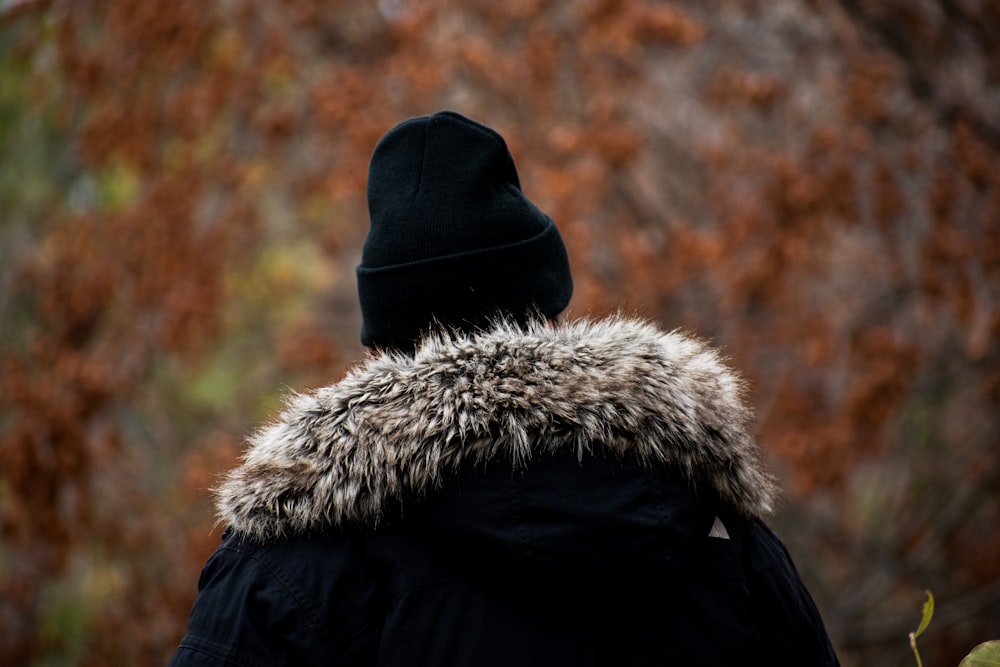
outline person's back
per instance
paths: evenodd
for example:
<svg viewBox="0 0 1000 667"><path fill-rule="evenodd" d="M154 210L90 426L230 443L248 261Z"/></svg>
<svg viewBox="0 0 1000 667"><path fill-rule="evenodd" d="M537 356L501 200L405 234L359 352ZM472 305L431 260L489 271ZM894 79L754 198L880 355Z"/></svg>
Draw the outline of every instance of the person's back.
<svg viewBox="0 0 1000 667"><path fill-rule="evenodd" d="M380 350L338 384L295 398L277 422L256 434L244 460L216 492L226 534L199 581L199 596L173 665L377 664L388 665L709 665L838 664L819 616L779 539L763 524L776 492L751 435L739 379L702 343L632 319L553 323L568 302L572 287L565 252L553 223L523 197L505 142L493 131L448 111L398 125L376 147L368 184L372 226L359 272L365 343Z"/></svg>

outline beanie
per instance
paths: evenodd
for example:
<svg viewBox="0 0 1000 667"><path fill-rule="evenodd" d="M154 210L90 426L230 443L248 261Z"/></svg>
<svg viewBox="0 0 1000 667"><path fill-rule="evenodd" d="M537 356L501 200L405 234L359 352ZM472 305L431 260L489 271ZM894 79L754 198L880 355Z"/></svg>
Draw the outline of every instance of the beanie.
<svg viewBox="0 0 1000 667"><path fill-rule="evenodd" d="M377 144L370 163L367 189L370 224L357 273L359 298L363 318L361 340L366 345L409 347L436 323L461 329L484 326L499 315L521 321L535 313L552 318L566 307L572 294L572 280L565 245L552 219L541 211L522 193L514 162L503 138L495 131L452 111L443 111L433 115L409 119L389 131Z"/></svg>

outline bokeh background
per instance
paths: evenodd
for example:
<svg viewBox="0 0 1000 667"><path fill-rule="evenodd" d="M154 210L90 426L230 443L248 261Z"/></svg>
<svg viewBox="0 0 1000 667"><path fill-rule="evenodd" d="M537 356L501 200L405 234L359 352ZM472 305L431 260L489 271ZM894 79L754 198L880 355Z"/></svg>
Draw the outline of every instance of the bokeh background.
<svg viewBox="0 0 1000 667"><path fill-rule="evenodd" d="M371 1L2 0L0 21L0 665L142 665L165 663L182 634L201 566L218 541L208 489L238 458L245 435L276 412L285 393L333 383L362 356L353 272L367 226L364 191L368 158L379 136L406 117L451 108L498 128L511 145L526 193L558 221L570 250L577 286L570 313L599 316L621 310L702 336L719 346L751 383L761 445L786 486L785 501L774 520L818 602L844 665L914 665L906 634L916 628L927 588L938 599L935 617L919 645L927 667L955 666L974 644L1000 637L1000 5L990 0L578 0Z"/></svg>

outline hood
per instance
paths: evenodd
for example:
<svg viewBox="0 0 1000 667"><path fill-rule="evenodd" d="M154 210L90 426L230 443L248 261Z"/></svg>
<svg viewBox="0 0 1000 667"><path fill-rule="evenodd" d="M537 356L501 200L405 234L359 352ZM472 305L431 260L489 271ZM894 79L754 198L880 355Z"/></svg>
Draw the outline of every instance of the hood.
<svg viewBox="0 0 1000 667"><path fill-rule="evenodd" d="M423 340L412 357L389 353L375 355L349 372L341 382L309 393L294 395L279 418L253 435L241 465L229 473L216 491L219 519L239 533L263 539L322 530L341 524L375 525L404 498L426 495L459 471L504 461L508 470L531 470L533 461L571 453L582 461L585 456L633 460L646 469L670 471L694 489L705 490L736 513L751 517L769 513L777 492L750 431L750 412L742 398L743 384L712 349L697 340L634 319L616 318L602 321L580 320L557 325L536 323L523 327L503 322L479 334L438 333Z"/></svg>

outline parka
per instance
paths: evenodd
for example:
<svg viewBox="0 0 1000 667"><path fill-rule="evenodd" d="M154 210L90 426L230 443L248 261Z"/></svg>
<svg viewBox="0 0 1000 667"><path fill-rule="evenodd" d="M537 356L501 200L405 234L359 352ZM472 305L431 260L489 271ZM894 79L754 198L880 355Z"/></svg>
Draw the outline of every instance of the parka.
<svg viewBox="0 0 1000 667"><path fill-rule="evenodd" d="M472 665L838 665L818 610L779 537L765 524L779 493L755 440L743 383L712 348L697 339L632 318L617 318L520 325L504 322L474 333L440 332L427 336L410 355L384 351L373 355L336 384L290 398L286 411L252 437L244 458L215 491L224 537L202 572L197 599L172 665Z"/></svg>

